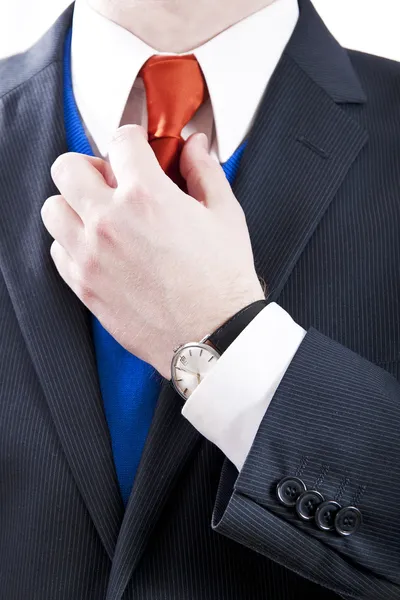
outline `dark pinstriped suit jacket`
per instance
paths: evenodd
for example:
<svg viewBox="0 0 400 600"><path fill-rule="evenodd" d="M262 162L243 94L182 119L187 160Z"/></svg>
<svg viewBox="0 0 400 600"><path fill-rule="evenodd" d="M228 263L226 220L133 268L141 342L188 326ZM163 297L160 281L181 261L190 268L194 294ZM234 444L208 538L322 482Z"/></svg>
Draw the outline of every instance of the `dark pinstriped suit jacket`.
<svg viewBox="0 0 400 600"><path fill-rule="evenodd" d="M58 155L66 151L62 99L62 54L65 32L71 23L72 6L32 50L0 63L0 595L3 600L329 600L340 598L391 600L400 599L400 304L400 64L341 48L325 28L309 0L300 0L301 18L266 92L233 188L247 215L258 273L269 283L269 299L282 305L308 332L268 410L241 474L180 415L180 399L165 380L127 511L123 513L99 388L87 311L57 274L49 254L51 239L41 222L40 208L46 197L55 193L48 169ZM318 530L278 504L274 488L280 478L301 473L306 484L345 504L356 503L365 518L361 530L349 539Z"/></svg>

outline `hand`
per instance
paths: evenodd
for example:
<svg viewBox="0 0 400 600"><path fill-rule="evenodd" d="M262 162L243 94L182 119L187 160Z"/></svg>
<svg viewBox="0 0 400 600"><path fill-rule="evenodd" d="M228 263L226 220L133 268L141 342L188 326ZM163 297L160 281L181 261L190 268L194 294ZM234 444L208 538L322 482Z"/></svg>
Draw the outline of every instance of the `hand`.
<svg viewBox="0 0 400 600"><path fill-rule="evenodd" d="M248 304L266 297L255 270L252 249L244 213L236 199L221 167L208 153L201 134L196 134L187 140L181 156L181 171L188 183L187 195L164 174L148 142L145 130L138 126L128 125L118 130L109 148L110 164L100 159L74 153L62 154L51 167L52 177L62 195L52 196L45 201L41 213L44 225L55 240L51 247L51 255L61 277L116 340L130 352L152 365L166 378L170 379L170 364L175 346L193 341L199 341Z"/></svg>

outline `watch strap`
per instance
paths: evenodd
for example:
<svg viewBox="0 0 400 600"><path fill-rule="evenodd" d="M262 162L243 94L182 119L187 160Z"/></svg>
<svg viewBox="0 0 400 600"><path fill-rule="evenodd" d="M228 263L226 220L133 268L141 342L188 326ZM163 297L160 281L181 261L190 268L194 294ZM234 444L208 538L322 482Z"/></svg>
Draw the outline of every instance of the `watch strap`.
<svg viewBox="0 0 400 600"><path fill-rule="evenodd" d="M221 355L224 352L257 315L260 312L266 307L268 303L266 299L262 299L254 302L240 310L227 321L220 326L216 331L207 337L206 342L210 342Z"/></svg>

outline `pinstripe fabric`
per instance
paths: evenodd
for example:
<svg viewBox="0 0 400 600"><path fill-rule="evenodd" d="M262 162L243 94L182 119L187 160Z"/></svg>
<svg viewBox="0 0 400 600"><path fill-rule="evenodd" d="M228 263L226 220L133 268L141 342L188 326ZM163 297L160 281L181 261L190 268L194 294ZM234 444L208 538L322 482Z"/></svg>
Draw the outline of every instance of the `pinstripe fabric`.
<svg viewBox="0 0 400 600"><path fill-rule="evenodd" d="M165 379L125 514L118 488L108 432L99 389L87 311L58 276L49 255L51 240L40 220L40 206L55 190L49 174L50 165L66 148L62 109L62 52L65 33L71 23L72 6L30 52L0 63L0 434L0 597L9 600L162 600L336 600L340 597L374 600L394 600L400 597L400 518L397 491L400 481L400 393L399 244L400 170L400 65L393 62L341 49L327 31L308 0L300 0L300 20L266 92L242 158L234 190L246 214L258 273L269 285L269 298L284 307L308 332L266 414L250 454L239 477L233 466L182 417L180 399ZM327 495L359 506L364 516L364 527L350 539L319 533L278 507L273 490L278 478L295 473Z"/></svg>

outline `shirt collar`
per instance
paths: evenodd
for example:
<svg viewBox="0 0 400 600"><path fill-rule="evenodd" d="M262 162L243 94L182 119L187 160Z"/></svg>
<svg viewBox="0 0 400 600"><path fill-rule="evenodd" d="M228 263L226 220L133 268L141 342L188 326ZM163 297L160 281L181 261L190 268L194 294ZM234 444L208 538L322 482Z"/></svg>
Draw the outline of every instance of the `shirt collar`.
<svg viewBox="0 0 400 600"><path fill-rule="evenodd" d="M298 19L299 11L297 0L276 0L272 4L232 26L202 45L188 52L195 55L202 69L208 86L213 112L219 161L224 163L234 152L248 133L267 85L292 34ZM155 54L162 54L125 29L94 11L85 0L78 0L75 4L73 23L72 46L72 79L75 98L79 111L87 129L103 154L114 132L118 128L128 97L140 69L149 57Z"/></svg>

